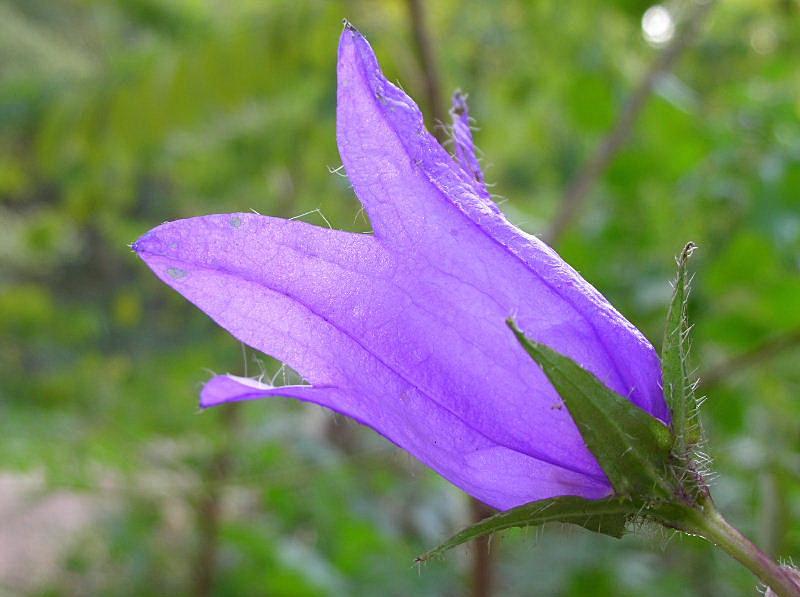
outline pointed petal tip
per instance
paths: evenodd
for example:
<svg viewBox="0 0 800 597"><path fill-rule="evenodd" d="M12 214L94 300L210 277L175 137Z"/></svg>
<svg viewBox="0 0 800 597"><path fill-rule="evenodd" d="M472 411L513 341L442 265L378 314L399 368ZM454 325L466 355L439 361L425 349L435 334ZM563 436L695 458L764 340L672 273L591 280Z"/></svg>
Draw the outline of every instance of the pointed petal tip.
<svg viewBox="0 0 800 597"><path fill-rule="evenodd" d="M143 253L159 253L162 245L157 233L160 227L156 227L142 235L130 245L131 248L138 256L143 257Z"/></svg>
<svg viewBox="0 0 800 597"><path fill-rule="evenodd" d="M387 92L386 86L392 85L386 80L381 69L375 52L365 37L348 22L341 36L338 50L337 73L339 94L346 89L355 88L363 82L371 95L381 99Z"/></svg>
<svg viewBox="0 0 800 597"><path fill-rule="evenodd" d="M342 21L343 29L340 41L340 45L346 41L352 40L356 40L360 39L366 41L362 33L345 17Z"/></svg>
<svg viewBox="0 0 800 597"><path fill-rule="evenodd" d="M457 89L453 92L452 101L451 113L455 115L460 115L467 112L467 99L468 95L461 90Z"/></svg>
<svg viewBox="0 0 800 597"><path fill-rule="evenodd" d="M147 247L148 237L151 237L156 227L144 233L139 236L136 240L129 244L129 246L134 253L139 254L146 250Z"/></svg>
<svg viewBox="0 0 800 597"><path fill-rule="evenodd" d="M146 233L138 239L130 244L129 246L133 252L139 255L144 251L145 247L146 238L149 233Z"/></svg>
<svg viewBox="0 0 800 597"><path fill-rule="evenodd" d="M353 57L345 58L346 54L346 50L351 49L355 56L364 60L368 64L377 66L377 59L372 48L364 35L356 28L347 19L343 19L343 30L340 37L339 50L339 63L352 61Z"/></svg>

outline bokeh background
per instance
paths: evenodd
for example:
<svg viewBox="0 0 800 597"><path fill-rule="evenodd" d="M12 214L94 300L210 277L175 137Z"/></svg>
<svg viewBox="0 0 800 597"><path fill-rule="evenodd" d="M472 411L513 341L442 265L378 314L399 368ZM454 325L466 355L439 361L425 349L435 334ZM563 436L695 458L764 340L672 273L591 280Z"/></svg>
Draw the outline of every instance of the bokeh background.
<svg viewBox="0 0 800 597"><path fill-rule="evenodd" d="M494 538L488 563L467 547L417 570L412 558L471 520L467 498L369 430L315 407L276 400L198 412L197 392L212 371L291 377L278 363L243 347L154 277L127 245L161 221L201 214L250 210L353 230L370 230L345 178L332 171L340 165L334 134L336 45L344 16L368 35L390 77L417 98L433 123L454 88L468 91L487 177L510 219L529 231L552 236L561 254L659 346L675 256L687 239L699 243L690 311L695 326L693 358L708 398L703 409L720 508L772 555L800 558L800 5L796 0L731 0L711 7L680 0L653 7L651 1L392 1L2 0L0 4L0 594L23 595L615 595L755 595L755 580L701 541L650 531L618 541L559 526ZM475 573L491 576L490 590L475 586Z"/></svg>

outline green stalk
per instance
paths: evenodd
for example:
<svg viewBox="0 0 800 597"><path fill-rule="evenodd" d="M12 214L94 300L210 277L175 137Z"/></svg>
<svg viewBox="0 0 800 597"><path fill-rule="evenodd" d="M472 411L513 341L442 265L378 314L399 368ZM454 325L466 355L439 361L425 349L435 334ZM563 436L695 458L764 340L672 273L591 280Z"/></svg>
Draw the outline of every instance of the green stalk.
<svg viewBox="0 0 800 597"><path fill-rule="evenodd" d="M727 521L716 509L709 498L703 505L702 511L694 511L697 515L692 524L694 532L722 549L753 573L779 597L800 597L800 585L790 570L779 565Z"/></svg>

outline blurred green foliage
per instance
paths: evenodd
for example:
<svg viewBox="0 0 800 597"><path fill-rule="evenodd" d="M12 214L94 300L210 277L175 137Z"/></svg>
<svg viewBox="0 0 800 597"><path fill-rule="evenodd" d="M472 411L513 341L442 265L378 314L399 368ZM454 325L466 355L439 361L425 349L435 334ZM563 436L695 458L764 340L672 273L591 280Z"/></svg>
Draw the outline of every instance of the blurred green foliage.
<svg viewBox="0 0 800 597"><path fill-rule="evenodd" d="M6 589L46 595L93 594L460 595L469 591L469 549L415 571L412 557L469 520L465 497L367 430L311 407L279 401L251 404L199 414L194 401L208 370L290 375L269 359L248 353L192 306L160 284L129 250L128 243L163 220L216 212L252 210L355 230L370 229L345 179L330 172L340 165L334 135L336 44L343 16L368 34L387 72L417 98L425 97L405 1L1 0L0 22L0 471L45 475L47 490L98 498L91 525L71 538L51 575ZM703 412L722 510L775 555L800 557L800 375L798 342L777 340L781 350L759 352L761 343L798 335L800 312L800 5L792 0L740 0L715 7L696 44L659 84L626 145L600 180L559 247L561 254L655 342L660 340L675 255L690 238L700 245L690 312L696 326L693 359L701 371L716 371ZM511 219L532 232L544 232L569 181L616 121L625 100L659 52L643 40L640 18L650 3L633 0L601 2L443 0L426 6L445 88L468 91L487 174ZM569 529L547 528L542 539L513 533L492 543L498 595L754 595L754 580L706 544L662 535L612 540ZM675 0L665 5L679 17L691 2ZM742 352L751 355L732 368L724 364Z"/></svg>

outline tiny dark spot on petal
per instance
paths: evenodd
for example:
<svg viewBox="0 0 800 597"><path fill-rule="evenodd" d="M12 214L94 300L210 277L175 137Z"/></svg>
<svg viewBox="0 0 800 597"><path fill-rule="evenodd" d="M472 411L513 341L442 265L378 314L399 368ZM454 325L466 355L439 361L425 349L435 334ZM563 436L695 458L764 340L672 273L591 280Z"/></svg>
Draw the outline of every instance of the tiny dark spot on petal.
<svg viewBox="0 0 800 597"><path fill-rule="evenodd" d="M168 275L174 279L181 279L187 276L189 274L185 270L175 267L171 267L167 269Z"/></svg>
<svg viewBox="0 0 800 597"><path fill-rule="evenodd" d="M238 228L240 227L242 223L241 218L240 218L236 216L232 216L229 221L230 225L234 228Z"/></svg>

